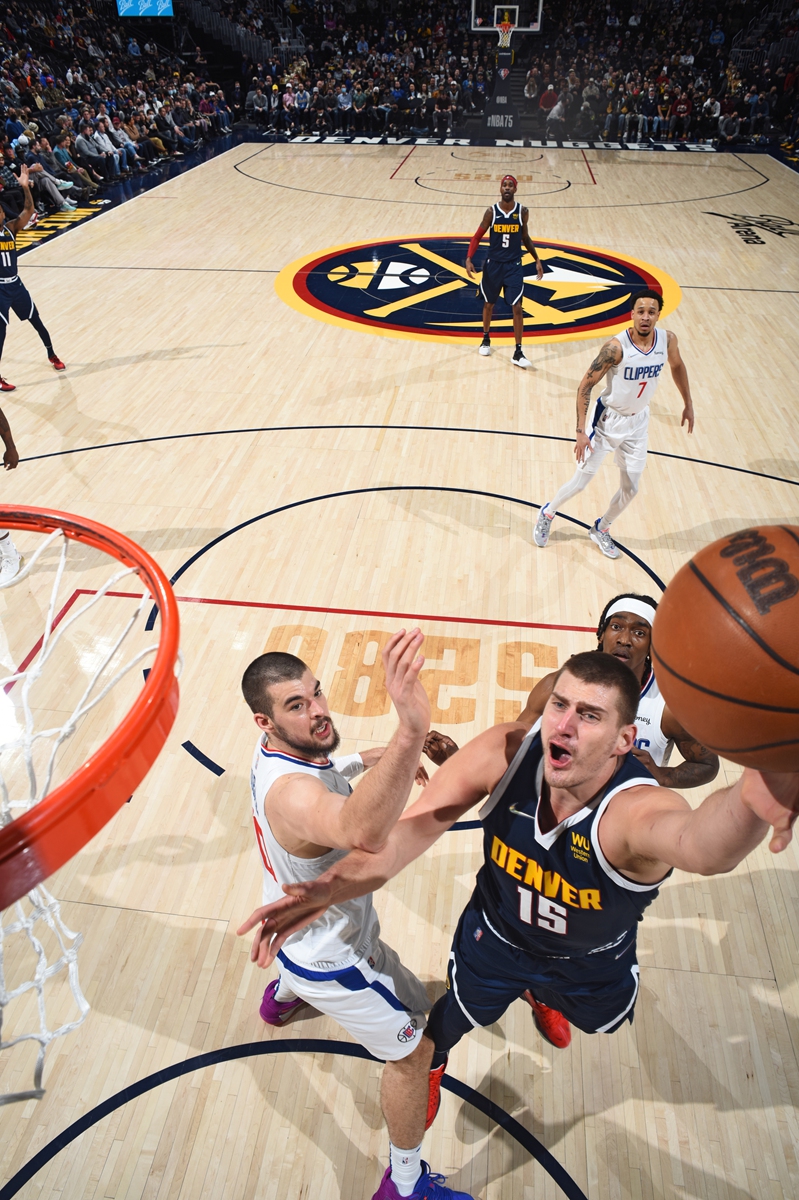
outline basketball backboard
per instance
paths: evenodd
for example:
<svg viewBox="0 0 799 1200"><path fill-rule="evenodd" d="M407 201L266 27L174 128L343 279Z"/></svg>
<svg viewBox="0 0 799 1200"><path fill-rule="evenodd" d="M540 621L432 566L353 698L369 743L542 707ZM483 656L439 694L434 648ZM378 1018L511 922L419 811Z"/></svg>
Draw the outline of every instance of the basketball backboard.
<svg viewBox="0 0 799 1200"><path fill-rule="evenodd" d="M472 0L471 13L471 28L473 32L487 33L499 32L499 25L506 21L513 24L517 32L540 32L541 27L543 0L519 0L516 4L504 5L494 3L494 0Z"/></svg>

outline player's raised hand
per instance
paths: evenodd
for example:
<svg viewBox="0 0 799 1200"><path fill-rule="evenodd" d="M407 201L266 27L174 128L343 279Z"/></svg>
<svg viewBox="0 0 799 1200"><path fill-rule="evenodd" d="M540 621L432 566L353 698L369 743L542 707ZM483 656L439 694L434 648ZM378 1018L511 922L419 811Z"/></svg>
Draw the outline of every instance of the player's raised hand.
<svg viewBox="0 0 799 1200"><path fill-rule="evenodd" d="M29 170L26 164L22 164L20 168L19 177L20 185L24 187L29 185Z"/></svg>
<svg viewBox="0 0 799 1200"><path fill-rule="evenodd" d="M760 772L747 767L741 781L741 799L744 805L772 827L772 835L769 842L769 848L774 854L783 851L791 841L793 826L799 815L799 773Z"/></svg>
<svg viewBox="0 0 799 1200"><path fill-rule="evenodd" d="M436 730L430 730L425 740L423 751L432 762L441 767L446 760L457 752L460 747L449 737Z"/></svg>
<svg viewBox="0 0 799 1200"><path fill-rule="evenodd" d="M330 886L317 880L301 883L282 885L287 897L267 905L257 908L237 930L237 935L242 936L258 926L250 952L250 960L262 968L269 967L287 938L311 923L323 914L331 902L332 894Z"/></svg>
<svg viewBox="0 0 799 1200"><path fill-rule="evenodd" d="M425 661L423 656L419 653L424 639L420 630L416 628L407 633L403 628L395 634L385 646L382 655L386 678L386 688L397 711L401 724L415 737L425 735L429 729L430 717L430 707L427 695L419 680L419 673Z"/></svg>

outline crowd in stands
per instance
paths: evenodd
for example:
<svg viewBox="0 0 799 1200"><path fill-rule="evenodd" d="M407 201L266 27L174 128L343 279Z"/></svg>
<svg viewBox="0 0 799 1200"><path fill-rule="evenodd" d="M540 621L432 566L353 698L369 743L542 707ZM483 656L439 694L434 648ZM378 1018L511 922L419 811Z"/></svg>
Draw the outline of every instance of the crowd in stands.
<svg viewBox="0 0 799 1200"><path fill-rule="evenodd" d="M729 53L736 32L745 31L763 4L758 0L631 0L616 4L599 0L571 0L552 13L544 2L544 32L538 37L515 35L513 46L526 67L525 104L533 131L555 138L598 138L720 141L728 146L746 137L772 137L779 130L796 132L797 66L788 60L770 64L765 58L737 70ZM276 55L266 63L245 62L241 70L249 82L244 108L249 118L282 134L315 133L445 134L462 129L465 117L482 112L493 86L497 39L471 31L471 6L463 2L436 7L398 1L382 19L373 0L358 8L354 0L285 0L294 25L306 39L306 50L287 65ZM222 11L250 31L268 29L268 17L259 14L259 0L232 0ZM798 6L749 41L758 48L799 31Z"/></svg>
<svg viewBox="0 0 799 1200"><path fill-rule="evenodd" d="M24 207L17 176L20 163L28 164L37 214L70 210L122 179L193 151L208 138L227 134L242 116L285 136L299 133L448 134L462 130L466 118L483 110L493 88L497 41L471 30L471 5L462 0L437 6L394 0L382 9L376 0L282 0L306 47L291 60L284 48L264 63L242 63L244 84L229 89L229 100L210 78L202 49L178 56L122 26L107 0L72 8L53 0L10 3L0 24L0 204L12 218ZM761 0L646 0L567 0L554 14L545 5L542 35L515 35L514 49L526 72L524 100L531 130L553 138L704 139L731 146L746 138L772 138L778 130L792 142L799 133L797 69L792 61L770 62L761 47L799 32L799 6L751 37L750 66L736 68L729 52L734 34L747 28ZM215 0L227 17L261 34L277 27L260 0Z"/></svg>
<svg viewBox="0 0 799 1200"><path fill-rule="evenodd" d="M74 8L41 0L35 4L9 4L0 25L0 102L3 126L0 148L0 204L12 220L21 212L25 202L17 177L21 163L27 164L36 209L31 220L34 224L40 215L73 209L85 202L103 203L102 192L111 185L195 150L206 138L229 133L236 118L221 89L207 78L206 61L199 49L190 56L177 57L150 41L139 42L110 17L111 7L106 3L98 10L87 4Z"/></svg>

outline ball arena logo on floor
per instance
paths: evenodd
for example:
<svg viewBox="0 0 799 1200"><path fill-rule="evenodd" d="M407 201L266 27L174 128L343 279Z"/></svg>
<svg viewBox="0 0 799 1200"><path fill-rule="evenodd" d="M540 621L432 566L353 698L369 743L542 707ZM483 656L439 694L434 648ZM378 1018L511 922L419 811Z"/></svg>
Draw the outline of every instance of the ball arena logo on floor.
<svg viewBox="0 0 799 1200"><path fill-rule="evenodd" d="M470 235L452 234L334 247L291 262L279 274L274 285L281 300L302 313L333 324L389 336L455 344L482 337L482 299L478 285L469 278L464 266ZM676 309L681 297L679 286L668 274L654 266L592 246L539 240L536 244L544 267L544 277L539 283L530 254L524 255L525 283L522 303L526 337L551 342L609 336L629 325L630 295L644 287L660 291L664 298L663 316ZM501 299L494 310L492 337L510 339L513 335L511 310ZM476 265L483 264L485 247L478 253Z"/></svg>

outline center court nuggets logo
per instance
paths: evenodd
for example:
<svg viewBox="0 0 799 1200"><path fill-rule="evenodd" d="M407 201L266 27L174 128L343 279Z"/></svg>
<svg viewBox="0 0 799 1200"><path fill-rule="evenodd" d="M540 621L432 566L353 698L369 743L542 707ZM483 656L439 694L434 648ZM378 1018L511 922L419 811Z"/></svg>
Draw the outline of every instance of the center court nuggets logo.
<svg viewBox="0 0 799 1200"><path fill-rule="evenodd" d="M482 336L482 297L464 267L470 236L455 234L340 246L293 261L280 272L274 286L283 301L304 314L329 323L388 336L454 344ZM523 302L525 337L550 342L609 336L629 325L630 295L644 288L654 288L664 295L664 317L679 305L681 294L678 284L656 266L593 247L550 241L535 240L545 272L539 283L531 255L524 253L525 280ZM492 337L513 338L512 319L508 306L500 299L494 311ZM483 262L487 248L487 237L476 257L476 265Z"/></svg>

